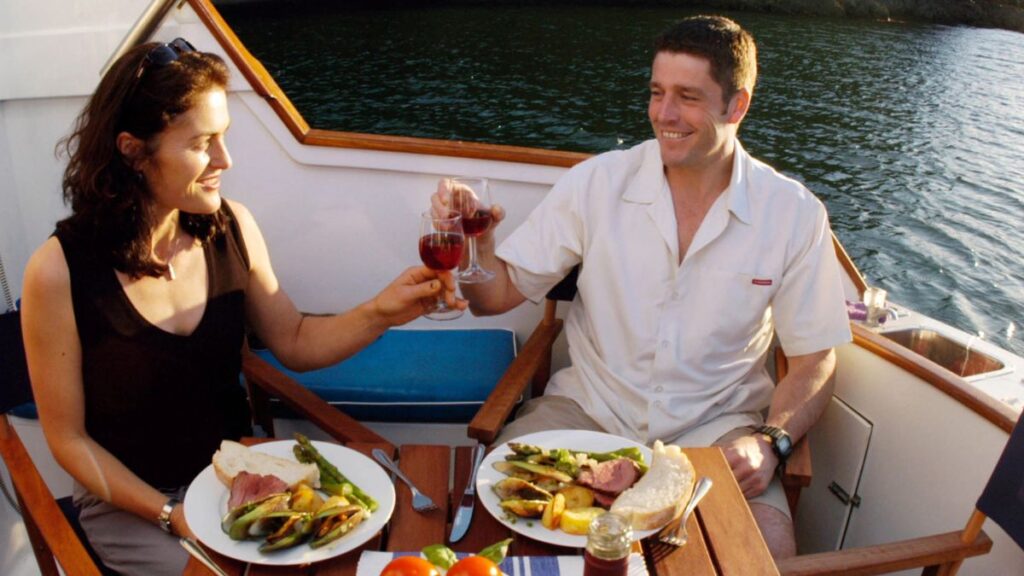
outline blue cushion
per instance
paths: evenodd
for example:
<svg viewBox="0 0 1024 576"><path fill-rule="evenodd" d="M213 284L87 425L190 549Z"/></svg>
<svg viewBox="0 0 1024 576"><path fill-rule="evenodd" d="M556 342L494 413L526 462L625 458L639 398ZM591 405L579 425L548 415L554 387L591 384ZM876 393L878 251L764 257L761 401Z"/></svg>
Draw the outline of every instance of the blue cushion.
<svg viewBox="0 0 1024 576"><path fill-rule="evenodd" d="M506 370L516 355L515 332L503 329L461 329L457 330L389 330L377 340L354 356L331 367L298 374L283 367L267 349L254 352L325 400L358 420L380 422L431 422L466 423L470 421ZM278 417L291 416L278 411Z"/></svg>
<svg viewBox="0 0 1024 576"><path fill-rule="evenodd" d="M33 402L29 402L15 407L10 410L9 414L22 418L29 419L38 419L38 414L36 404Z"/></svg>

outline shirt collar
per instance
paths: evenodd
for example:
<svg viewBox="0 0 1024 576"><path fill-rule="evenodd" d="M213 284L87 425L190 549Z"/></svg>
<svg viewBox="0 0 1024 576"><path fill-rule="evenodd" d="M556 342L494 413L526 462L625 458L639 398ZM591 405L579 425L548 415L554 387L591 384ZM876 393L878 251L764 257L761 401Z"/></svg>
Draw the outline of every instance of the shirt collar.
<svg viewBox="0 0 1024 576"><path fill-rule="evenodd" d="M635 177L631 181L622 197L625 201L644 204L654 204L663 189L667 190L659 148L656 138L643 143L643 159ZM724 192L729 210L741 221L750 224L750 214L748 188L750 163L751 159L737 139L735 143L735 151L730 182Z"/></svg>

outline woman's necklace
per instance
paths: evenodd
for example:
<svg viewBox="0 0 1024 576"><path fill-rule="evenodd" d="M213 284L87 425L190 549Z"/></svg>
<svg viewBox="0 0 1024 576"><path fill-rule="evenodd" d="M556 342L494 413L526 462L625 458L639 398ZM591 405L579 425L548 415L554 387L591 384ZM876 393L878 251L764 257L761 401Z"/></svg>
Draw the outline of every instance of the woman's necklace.
<svg viewBox="0 0 1024 576"><path fill-rule="evenodd" d="M175 248L171 254L167 258L166 263L168 271L168 280L172 281L176 280L176 273L173 264L173 260L184 248L188 246L188 242L184 242L180 235L175 241Z"/></svg>

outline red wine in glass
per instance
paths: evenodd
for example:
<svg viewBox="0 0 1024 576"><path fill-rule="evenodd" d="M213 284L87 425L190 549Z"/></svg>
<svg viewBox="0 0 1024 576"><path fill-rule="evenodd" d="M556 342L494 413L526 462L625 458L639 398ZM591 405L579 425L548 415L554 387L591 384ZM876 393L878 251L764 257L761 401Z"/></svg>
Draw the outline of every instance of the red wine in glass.
<svg viewBox="0 0 1024 576"><path fill-rule="evenodd" d="M461 260L465 241L460 213L453 211L447 214L439 215L427 211L421 215L418 248L421 259L428 268L437 271L447 271L455 269ZM436 320L449 320L457 318L463 314L462 310L448 307L442 294L439 294L434 304L424 316Z"/></svg>
<svg viewBox="0 0 1024 576"><path fill-rule="evenodd" d="M457 266L462 256L464 241L462 234L447 232L435 232L421 237L419 241L419 251L421 259L426 266L434 270L451 270Z"/></svg>
<svg viewBox="0 0 1024 576"><path fill-rule="evenodd" d="M477 237L487 230L490 225L492 218L490 210L482 210L478 209L470 216L463 216L463 227L465 235L472 237Z"/></svg>
<svg viewBox="0 0 1024 576"><path fill-rule="evenodd" d="M461 214L463 230L468 240L468 266L456 274L458 281L466 284L486 282L494 278L494 273L483 268L478 264L476 239L489 229L492 219L492 207L488 180L484 178L461 178L449 178L449 183L453 207Z"/></svg>

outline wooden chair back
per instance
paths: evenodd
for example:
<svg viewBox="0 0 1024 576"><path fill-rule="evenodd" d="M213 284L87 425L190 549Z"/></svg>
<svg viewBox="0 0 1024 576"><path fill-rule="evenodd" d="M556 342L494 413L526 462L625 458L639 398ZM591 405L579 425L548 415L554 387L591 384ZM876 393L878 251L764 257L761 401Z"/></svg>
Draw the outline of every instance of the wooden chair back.
<svg viewBox="0 0 1024 576"><path fill-rule="evenodd" d="M45 576L59 576L57 564L68 574L99 576L104 573L103 567L99 566L64 514L35 465L7 415L12 408L33 400L21 335L19 312L0 314L0 455L8 469L26 530L41 573Z"/></svg>

